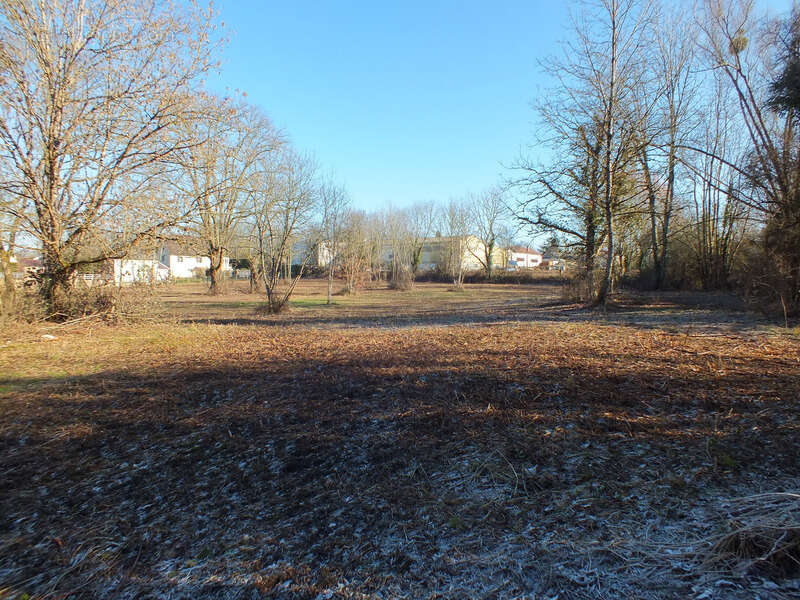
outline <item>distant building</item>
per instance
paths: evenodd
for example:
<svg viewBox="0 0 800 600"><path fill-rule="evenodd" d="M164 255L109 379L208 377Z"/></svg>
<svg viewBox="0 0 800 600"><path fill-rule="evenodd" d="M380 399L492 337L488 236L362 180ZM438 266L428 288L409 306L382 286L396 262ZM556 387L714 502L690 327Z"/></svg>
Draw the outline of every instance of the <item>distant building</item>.
<svg viewBox="0 0 800 600"><path fill-rule="evenodd" d="M522 269L539 267L543 261L543 255L539 252L531 248L523 246L514 246L508 249L508 265L509 269Z"/></svg>
<svg viewBox="0 0 800 600"><path fill-rule="evenodd" d="M333 261L333 254L330 243L326 241L322 241L314 244L311 248L311 253L309 257L309 242L297 242L292 246L291 263L293 267L300 267L305 261L306 267L319 268L325 268Z"/></svg>
<svg viewBox="0 0 800 600"><path fill-rule="evenodd" d="M176 279L202 277L211 266L210 257L199 254L196 250L173 241L163 243L159 256L159 262L167 268L171 278ZM232 270L230 263L230 258L226 256L222 261L222 271L229 274Z"/></svg>
<svg viewBox="0 0 800 600"><path fill-rule="evenodd" d="M104 285L110 283L117 285L137 283L153 283L165 281L169 278L169 271L156 257L156 251L135 247L129 251L125 258L112 258L97 262L88 263L80 266L74 274L75 282L84 282L87 286Z"/></svg>
<svg viewBox="0 0 800 600"><path fill-rule="evenodd" d="M553 254L545 254L542 259L542 268L552 271L560 271L562 272L566 270L566 261L561 257L557 255Z"/></svg>
<svg viewBox="0 0 800 600"><path fill-rule="evenodd" d="M127 258L123 259L115 259L111 260L113 272L112 278L115 284L119 285L127 283L153 283L165 281L169 279L169 269L158 260L150 258Z"/></svg>
<svg viewBox="0 0 800 600"><path fill-rule="evenodd" d="M458 261L460 256L463 271L475 271L483 269L483 260L485 262L486 246L478 237L471 235L462 237L452 236L444 236L429 238L425 240L420 258L419 271L447 270L452 262ZM494 264L502 264L502 252L498 247L493 254Z"/></svg>

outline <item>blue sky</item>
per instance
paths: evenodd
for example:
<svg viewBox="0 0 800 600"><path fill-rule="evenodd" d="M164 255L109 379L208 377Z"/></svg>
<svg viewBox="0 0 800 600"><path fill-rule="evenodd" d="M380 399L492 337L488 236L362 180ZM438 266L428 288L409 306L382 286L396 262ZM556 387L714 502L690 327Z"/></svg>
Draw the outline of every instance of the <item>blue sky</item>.
<svg viewBox="0 0 800 600"><path fill-rule="evenodd" d="M425 200L443 201L496 184L523 147L530 143L535 115L530 102L549 85L540 72L538 60L558 51L557 41L568 36L568 3L557 1L390 1L264 2L237 0L216 4L231 39L223 54L222 73L209 81L209 86L220 93L236 89L246 92L249 101L262 107L299 149L310 152L347 187L357 208L376 209L389 205L399 207ZM791 3L772 0L769 5L788 8Z"/></svg>
<svg viewBox="0 0 800 600"><path fill-rule="evenodd" d="M249 101L262 107L298 148L309 151L348 188L356 206L372 210L390 204L398 207L424 200L444 200L493 185L529 138L534 114L530 106L540 81L537 58L552 52L563 35L567 12L561 2L504 2L495 7L488 2L235 2L217 4L231 39L223 55L222 73L208 83L216 92L237 89L246 92Z"/></svg>

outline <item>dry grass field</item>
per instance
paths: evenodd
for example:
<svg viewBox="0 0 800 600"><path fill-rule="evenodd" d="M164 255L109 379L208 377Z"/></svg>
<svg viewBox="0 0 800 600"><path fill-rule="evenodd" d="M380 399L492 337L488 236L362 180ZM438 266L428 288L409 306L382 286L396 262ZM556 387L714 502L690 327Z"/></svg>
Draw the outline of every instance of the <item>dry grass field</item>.
<svg viewBox="0 0 800 600"><path fill-rule="evenodd" d="M257 314L260 298L235 288L224 296L208 297L199 284L176 286L162 293L165 318L157 322L105 325L92 321L7 327L0 339L0 598L303 598L312 599L481 598L571 599L618 598L800 598L800 331L781 328L710 296L622 296L604 314L561 303L557 282L523 286L469 286L461 293L438 284L420 284L408 293L375 288L326 306L324 282L303 282L290 313L272 317Z"/></svg>

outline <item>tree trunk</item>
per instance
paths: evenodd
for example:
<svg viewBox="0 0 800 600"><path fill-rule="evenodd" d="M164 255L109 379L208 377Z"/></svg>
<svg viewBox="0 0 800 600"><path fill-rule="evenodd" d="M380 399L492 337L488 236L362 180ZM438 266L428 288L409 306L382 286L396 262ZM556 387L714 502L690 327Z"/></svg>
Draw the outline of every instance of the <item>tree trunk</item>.
<svg viewBox="0 0 800 600"><path fill-rule="evenodd" d="M210 261L209 273L210 281L210 285L208 293L212 295L216 295L222 293L221 284L221 280L222 274L221 270L222 266L224 251L222 248L212 248L208 254Z"/></svg>
<svg viewBox="0 0 800 600"><path fill-rule="evenodd" d="M250 293L252 294L258 292L259 286L259 282L260 270L256 268L251 259L251 264L249 281L250 285Z"/></svg>
<svg viewBox="0 0 800 600"><path fill-rule="evenodd" d="M657 213L656 192L649 167L647 152L643 146L640 158L644 175L648 201L648 213L650 228L652 257L653 261L654 276L653 285L655 289L660 289L663 281L663 277L662 252L659 237Z"/></svg>
<svg viewBox="0 0 800 600"><path fill-rule="evenodd" d="M329 305L332 303L332 293L333 281L334 267L332 261L328 267L328 276L327 295L327 299L326 304Z"/></svg>
<svg viewBox="0 0 800 600"><path fill-rule="evenodd" d="M487 253L486 257L487 261L487 277L490 282L492 280L494 267L493 262L493 255L495 243L493 240L487 247Z"/></svg>
<svg viewBox="0 0 800 600"><path fill-rule="evenodd" d="M611 48L610 65L611 69L605 119L605 155L604 159L605 181L604 208L607 231L607 252L604 278L594 304L596 306L605 305L610 289L614 256L613 213L612 209L614 176L612 165L612 144L615 133L614 113L616 101L617 38L616 4L612 3L610 15L611 19Z"/></svg>
<svg viewBox="0 0 800 600"><path fill-rule="evenodd" d="M595 264L594 266L596 247L594 217L593 215L587 215L586 224L585 252L584 257L586 277L587 293L586 301L590 304L593 302L595 290L594 273Z"/></svg>
<svg viewBox="0 0 800 600"><path fill-rule="evenodd" d="M41 277L40 293L44 301L49 312L52 314L56 312L56 299L59 289L67 294L70 292L71 284L71 276L75 268L65 267L60 259L59 250L50 246L45 246L43 256L43 271Z"/></svg>
<svg viewBox="0 0 800 600"><path fill-rule="evenodd" d="M0 290L0 317L7 317L14 313L16 301L16 287L10 262L11 258L11 250L5 250L0 244L0 271L2 274L4 284L2 290Z"/></svg>

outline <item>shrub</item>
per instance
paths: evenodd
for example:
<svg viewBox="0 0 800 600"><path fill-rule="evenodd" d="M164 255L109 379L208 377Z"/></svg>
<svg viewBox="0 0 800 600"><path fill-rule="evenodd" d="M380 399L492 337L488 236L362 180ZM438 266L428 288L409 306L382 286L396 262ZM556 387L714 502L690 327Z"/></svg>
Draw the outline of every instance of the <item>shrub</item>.
<svg viewBox="0 0 800 600"><path fill-rule="evenodd" d="M404 269L402 269L395 272L390 279L389 284L389 288L394 290L407 291L413 287L413 279L410 272Z"/></svg>
<svg viewBox="0 0 800 600"><path fill-rule="evenodd" d="M48 320L63 322L87 319L97 319L109 322L133 322L164 319L166 312L153 287L148 284L134 284L129 286L119 287L112 285L94 286L90 287L79 285L74 286L68 290L58 289L50 307L43 299L38 286L27 286L17 289L13 313L6 315L7 319L24 322Z"/></svg>

